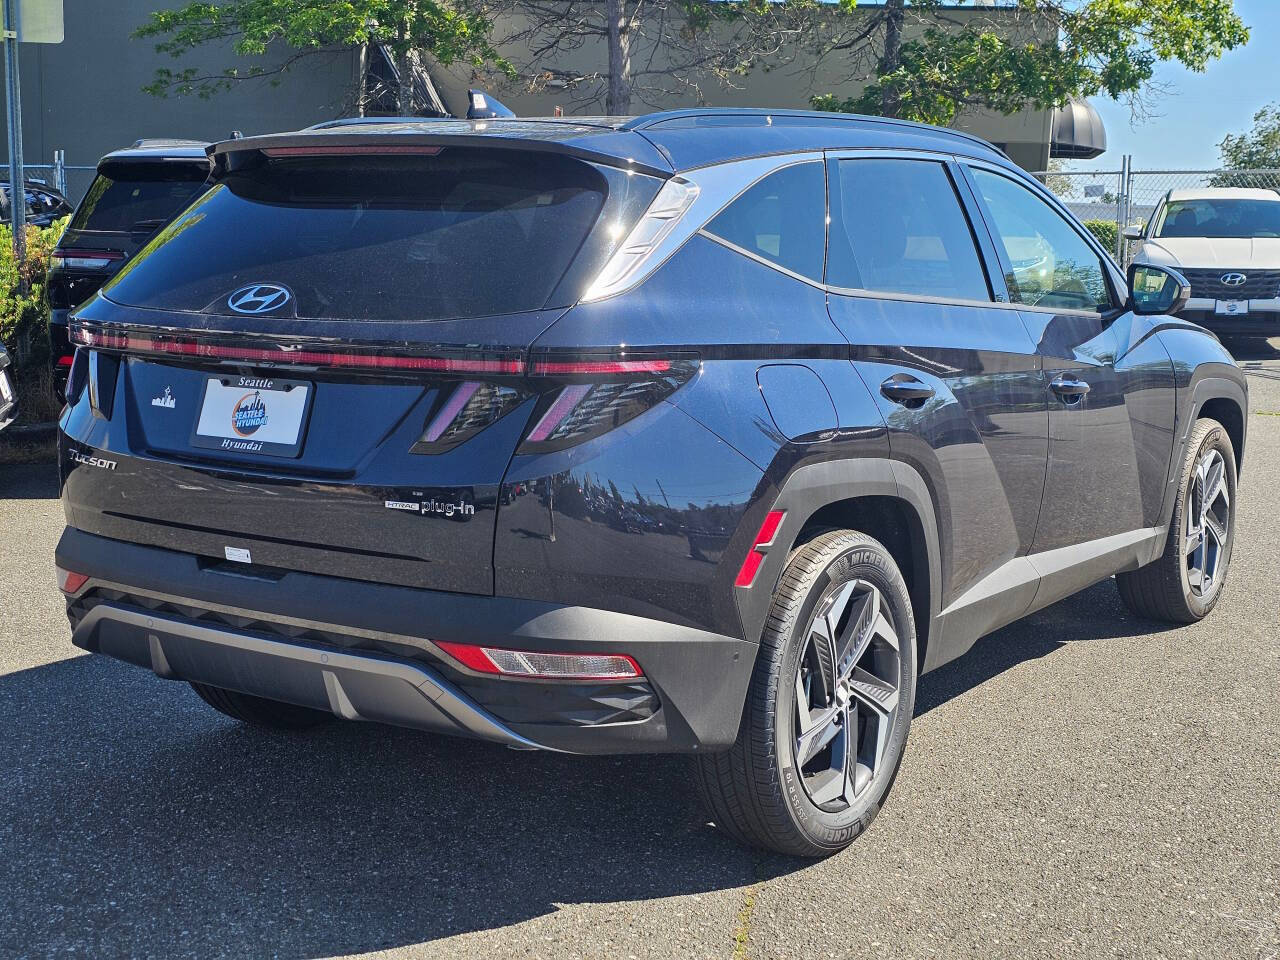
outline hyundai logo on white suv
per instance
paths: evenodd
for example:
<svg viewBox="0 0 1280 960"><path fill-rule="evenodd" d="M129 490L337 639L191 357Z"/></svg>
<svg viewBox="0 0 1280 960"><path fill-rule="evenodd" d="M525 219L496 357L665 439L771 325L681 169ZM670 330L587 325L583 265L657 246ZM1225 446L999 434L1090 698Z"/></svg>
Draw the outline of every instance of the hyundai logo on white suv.
<svg viewBox="0 0 1280 960"><path fill-rule="evenodd" d="M1274 190L1243 188L1207 188L1171 191L1160 201L1145 229L1131 227L1125 235L1141 241L1134 253L1134 262L1176 269L1188 280L1192 291L1182 316L1222 334L1266 337L1280 335L1280 193Z"/></svg>

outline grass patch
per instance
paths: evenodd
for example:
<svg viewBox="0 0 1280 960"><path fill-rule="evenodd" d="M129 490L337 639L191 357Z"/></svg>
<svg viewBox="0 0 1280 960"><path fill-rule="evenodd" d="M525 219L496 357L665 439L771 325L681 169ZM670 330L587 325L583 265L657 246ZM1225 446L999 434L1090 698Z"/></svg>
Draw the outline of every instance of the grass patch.
<svg viewBox="0 0 1280 960"><path fill-rule="evenodd" d="M743 904L738 913L734 939L733 960L746 960L750 933L751 923L757 890L757 886L751 886L745 893Z"/></svg>
<svg viewBox="0 0 1280 960"><path fill-rule="evenodd" d="M41 363L28 367L16 372L15 377L19 408L17 423L24 424L49 423L57 420L61 411L61 403L55 396L52 370L45 364Z"/></svg>
<svg viewBox="0 0 1280 960"><path fill-rule="evenodd" d="M55 463L57 458L56 435L43 436L38 438L20 437L7 430L0 433L0 466L14 464Z"/></svg>

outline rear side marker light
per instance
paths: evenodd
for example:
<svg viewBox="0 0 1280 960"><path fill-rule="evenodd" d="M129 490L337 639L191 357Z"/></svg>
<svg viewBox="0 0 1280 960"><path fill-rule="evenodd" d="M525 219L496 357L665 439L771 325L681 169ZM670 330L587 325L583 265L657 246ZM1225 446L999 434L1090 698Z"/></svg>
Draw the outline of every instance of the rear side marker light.
<svg viewBox="0 0 1280 960"><path fill-rule="evenodd" d="M735 587L750 587L764 559L765 553L772 544L786 512L775 510L768 513L758 532L752 547L746 556L735 581Z"/></svg>
<svg viewBox="0 0 1280 960"><path fill-rule="evenodd" d="M642 677L643 673L634 659L623 654L565 654L515 650L449 642L435 641L438 647L465 666L477 672L495 675L536 679L624 680Z"/></svg>
<svg viewBox="0 0 1280 960"><path fill-rule="evenodd" d="M87 575L57 568L56 572L59 589L64 593L70 595L79 591L89 579Z"/></svg>
<svg viewBox="0 0 1280 960"><path fill-rule="evenodd" d="M72 355L64 355L57 358L56 365L59 367L71 368L74 359Z"/></svg>

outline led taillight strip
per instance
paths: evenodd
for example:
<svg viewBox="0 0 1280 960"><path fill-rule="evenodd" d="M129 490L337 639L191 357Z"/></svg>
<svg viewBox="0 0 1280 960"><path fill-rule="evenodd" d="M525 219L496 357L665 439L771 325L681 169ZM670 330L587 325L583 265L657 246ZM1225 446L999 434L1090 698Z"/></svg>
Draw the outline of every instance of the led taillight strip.
<svg viewBox="0 0 1280 960"><path fill-rule="evenodd" d="M672 370L672 361L667 359L649 359L643 360L590 361L553 361L535 360L531 366L531 373L535 375L596 375L650 373L666 373Z"/></svg>
<svg viewBox="0 0 1280 960"><path fill-rule="evenodd" d="M522 375L526 368L523 359L446 358L288 348L282 346L271 348L245 347L203 342L179 337L158 337L147 334L94 332L74 325L69 338L78 345L110 350L250 362L367 369L383 369L459 373L478 373Z"/></svg>

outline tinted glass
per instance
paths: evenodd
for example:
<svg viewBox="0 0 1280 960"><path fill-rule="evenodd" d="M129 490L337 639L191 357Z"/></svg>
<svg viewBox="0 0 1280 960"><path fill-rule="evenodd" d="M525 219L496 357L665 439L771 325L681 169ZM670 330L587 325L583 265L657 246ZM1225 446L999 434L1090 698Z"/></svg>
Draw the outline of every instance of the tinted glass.
<svg viewBox="0 0 1280 960"><path fill-rule="evenodd" d="M298 317L318 319L433 320L521 312L544 307L596 222L608 194L606 177L591 165L565 156L490 149L446 148L439 156L337 157L273 159L228 175L162 233L134 263L121 272L107 294L129 305L226 313L225 298L242 285L255 282L282 284L292 291ZM653 196L652 179L635 175L627 188Z"/></svg>
<svg viewBox="0 0 1280 960"><path fill-rule="evenodd" d="M1112 307L1112 299L1101 259L1064 217L1034 193L1004 176L980 169L973 169L974 178L987 207L1000 242L1012 267L1012 275L1006 278L1013 302L1046 307L1102 311Z"/></svg>
<svg viewBox="0 0 1280 960"><path fill-rule="evenodd" d="M822 163L815 161L793 165L769 175L746 191L709 223L705 230L745 250L798 274L818 280L822 277L825 236L825 185Z"/></svg>
<svg viewBox="0 0 1280 960"><path fill-rule="evenodd" d="M1280 196L1275 200L1241 199L1214 199L1171 201L1167 204L1162 222L1156 233L1157 237L1170 238L1189 237L1212 238L1280 238Z"/></svg>
<svg viewBox="0 0 1280 960"><path fill-rule="evenodd" d="M69 230L117 232L151 232L162 226L188 206L204 188L204 177L194 172L175 172L164 177L152 175L137 178L127 177L115 178L100 174L94 180L69 225Z"/></svg>
<svg viewBox="0 0 1280 960"><path fill-rule="evenodd" d="M951 299L990 300L990 294L970 227L945 168L937 162L889 159L839 160L832 190L832 217L827 282L832 286Z"/></svg>

